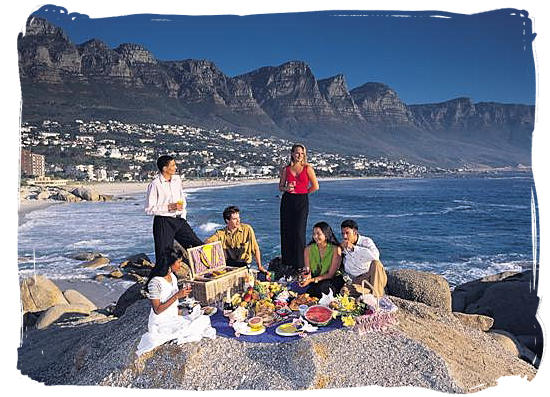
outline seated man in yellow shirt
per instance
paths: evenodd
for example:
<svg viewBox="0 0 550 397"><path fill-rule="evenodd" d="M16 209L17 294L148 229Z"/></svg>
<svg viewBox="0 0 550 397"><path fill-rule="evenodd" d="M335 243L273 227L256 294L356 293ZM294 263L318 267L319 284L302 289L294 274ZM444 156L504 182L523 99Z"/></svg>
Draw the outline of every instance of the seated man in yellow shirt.
<svg viewBox="0 0 550 397"><path fill-rule="evenodd" d="M235 206L229 206L223 212L223 217L226 224L225 228L217 230L214 234L206 239L204 243L210 243L216 241L221 241L224 251L227 265L240 267L245 266L249 266L254 258L258 266L258 270L263 273L268 273L266 269L262 266L260 249L256 240L254 230L250 225L240 223L240 217L239 208Z"/></svg>

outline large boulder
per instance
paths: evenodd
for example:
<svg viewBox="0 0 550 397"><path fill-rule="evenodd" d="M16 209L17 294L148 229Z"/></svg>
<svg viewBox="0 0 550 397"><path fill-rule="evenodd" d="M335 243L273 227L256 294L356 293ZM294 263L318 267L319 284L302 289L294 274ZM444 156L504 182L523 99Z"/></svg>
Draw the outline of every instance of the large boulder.
<svg viewBox="0 0 550 397"><path fill-rule="evenodd" d="M101 256L90 261L85 262L81 264L81 267L93 269L98 269L103 267L109 264L110 262L109 258Z"/></svg>
<svg viewBox="0 0 550 397"><path fill-rule="evenodd" d="M77 291L72 289L68 289L63 292L63 294L68 303L72 305L74 304L78 305L87 306L90 311L96 310L97 306L92 302L84 295Z"/></svg>
<svg viewBox="0 0 550 397"><path fill-rule="evenodd" d="M481 330L482 331L488 331L493 326L494 320L490 317L482 315L472 314L468 314L457 312L453 312L453 314L463 325Z"/></svg>
<svg viewBox="0 0 550 397"><path fill-rule="evenodd" d="M451 312L451 294L449 284L442 276L430 273L409 269L400 269L392 271L388 271L388 277L386 289L388 294L404 299L423 303L430 306L441 308L447 311Z"/></svg>
<svg viewBox="0 0 550 397"><path fill-rule="evenodd" d="M41 275L37 275L23 280L20 285L20 290L23 309L23 313L30 312L38 312L43 311L53 306L61 304L68 304L62 292L52 281Z"/></svg>
<svg viewBox="0 0 550 397"><path fill-rule="evenodd" d="M133 285L128 288L119 298L113 311L113 314L117 317L121 317L125 312L127 308L136 302L146 297L143 290L145 286L145 281L143 282L137 282Z"/></svg>
<svg viewBox="0 0 550 397"><path fill-rule="evenodd" d="M453 310L471 314L476 314L488 316L494 319L493 328L504 330L516 336L521 335L523 339L530 341L530 348L538 357L542 357L543 339L542 330L536 318L539 300L536 291L533 287L531 270L524 272L507 272L487 277L457 286L452 294L453 304Z"/></svg>
<svg viewBox="0 0 550 397"><path fill-rule="evenodd" d="M87 187L78 187L73 190L72 191L71 193L79 197L84 200L91 201L99 201L100 199L100 194L96 191L94 189Z"/></svg>
<svg viewBox="0 0 550 397"><path fill-rule="evenodd" d="M120 264L120 268L128 275L129 274L139 276L139 278L148 277L155 264L151 262L150 258L144 253L138 253L140 254L131 255L124 261ZM137 277L136 280L140 280Z"/></svg>
<svg viewBox="0 0 550 397"><path fill-rule="evenodd" d="M90 306L78 304L62 304L51 307L42 313L38 319L36 323L36 329L43 329L49 326L59 319L65 314L80 314L89 315L91 311L89 307Z"/></svg>
<svg viewBox="0 0 550 397"><path fill-rule="evenodd" d="M492 275L486 276L482 278L456 286L452 292L452 303L453 311L460 312L464 312L467 306L481 298L486 288L495 283L509 279L509 281L517 278L521 273L517 272L508 271Z"/></svg>
<svg viewBox="0 0 550 397"><path fill-rule="evenodd" d="M81 198L75 195L70 192L60 189L56 195L52 196L53 199L61 201L72 202L77 202L82 200Z"/></svg>

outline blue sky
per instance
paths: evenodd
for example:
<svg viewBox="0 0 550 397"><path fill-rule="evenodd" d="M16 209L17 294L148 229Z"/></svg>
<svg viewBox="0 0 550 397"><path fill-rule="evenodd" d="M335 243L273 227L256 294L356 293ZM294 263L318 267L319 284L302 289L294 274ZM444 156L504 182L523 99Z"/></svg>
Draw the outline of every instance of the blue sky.
<svg viewBox="0 0 550 397"><path fill-rule="evenodd" d="M486 101L535 104L535 69L531 44L533 38L530 20L525 12L509 9L473 15L452 14L440 12L342 11L234 16L133 15L118 17L92 19L56 6L44 6L34 14L42 16L64 29L74 43L81 43L92 38L98 38L113 48L124 42L140 43L146 47L160 60L205 59L213 61L226 75L233 76L264 66L280 64L290 60L302 60L309 64L315 76L320 79L343 73L350 89L372 81L389 84L407 104L439 102L462 96L470 97L476 102Z"/></svg>

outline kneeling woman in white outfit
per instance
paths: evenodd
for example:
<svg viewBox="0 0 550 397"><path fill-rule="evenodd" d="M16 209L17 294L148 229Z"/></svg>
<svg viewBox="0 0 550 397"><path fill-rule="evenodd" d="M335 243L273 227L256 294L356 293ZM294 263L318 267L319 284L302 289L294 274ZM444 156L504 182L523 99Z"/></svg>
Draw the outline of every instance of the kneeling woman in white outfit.
<svg viewBox="0 0 550 397"><path fill-rule="evenodd" d="M164 343L176 339L178 344L189 342L198 341L203 337L215 338L216 333L215 329L211 327L210 318L204 315L193 316L193 312L190 316L181 316L178 312L178 299L188 297L191 291L191 286L182 289L178 289L176 276L173 274L182 266L182 259L178 252L170 248L157 263L150 275L147 287L148 295L152 305L148 321L148 332L143 335L136 351L138 356Z"/></svg>

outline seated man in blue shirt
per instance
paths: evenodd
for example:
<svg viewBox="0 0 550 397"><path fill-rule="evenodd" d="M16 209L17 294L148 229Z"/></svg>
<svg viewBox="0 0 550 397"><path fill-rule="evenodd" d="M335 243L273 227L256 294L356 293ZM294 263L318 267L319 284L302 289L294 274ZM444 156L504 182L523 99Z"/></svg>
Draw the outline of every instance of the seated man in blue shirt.
<svg viewBox="0 0 550 397"><path fill-rule="evenodd" d="M383 296L385 287L387 282L387 276L383 266L379 259L379 251L371 238L359 235L357 222L351 220L346 220L341 223L343 263L345 272L351 279L351 285L347 285L351 295L358 295L364 293L372 293L376 296ZM366 284L364 289L361 284L363 280L367 280L374 289Z"/></svg>

